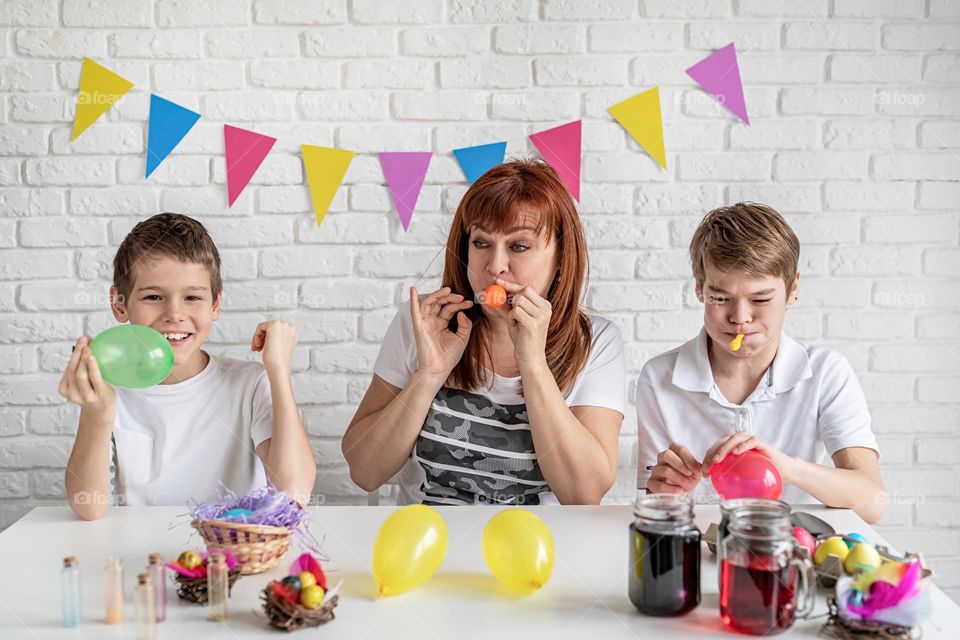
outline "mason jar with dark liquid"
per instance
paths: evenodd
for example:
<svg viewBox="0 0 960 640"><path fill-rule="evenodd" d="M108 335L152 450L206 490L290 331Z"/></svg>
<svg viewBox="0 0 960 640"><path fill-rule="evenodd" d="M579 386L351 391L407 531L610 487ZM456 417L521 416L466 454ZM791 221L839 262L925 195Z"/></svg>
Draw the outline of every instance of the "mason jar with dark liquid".
<svg viewBox="0 0 960 640"><path fill-rule="evenodd" d="M630 567L628 585L630 600L641 613L654 616L675 616L684 614L695 608L700 603L700 570L701 560L700 547L701 533L693 521L693 504L688 495L668 494L638 495L634 509L635 520L630 526Z"/></svg>

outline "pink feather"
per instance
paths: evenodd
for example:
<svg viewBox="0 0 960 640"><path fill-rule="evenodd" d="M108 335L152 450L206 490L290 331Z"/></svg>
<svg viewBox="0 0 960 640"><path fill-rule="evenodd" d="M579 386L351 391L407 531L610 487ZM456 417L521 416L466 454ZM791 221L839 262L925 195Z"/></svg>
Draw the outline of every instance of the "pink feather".
<svg viewBox="0 0 960 640"><path fill-rule="evenodd" d="M918 591L922 573L919 561L914 561L907 563L907 567L898 585L894 585L881 581L876 581L871 585L868 597L866 597L861 605L849 605L848 609L852 612L870 619L877 611L892 607L914 596Z"/></svg>
<svg viewBox="0 0 960 640"><path fill-rule="evenodd" d="M325 575L319 562L309 553L303 553L289 566L289 575L296 576L303 572L309 572L313 574L316 579L318 586L325 590L327 588Z"/></svg>

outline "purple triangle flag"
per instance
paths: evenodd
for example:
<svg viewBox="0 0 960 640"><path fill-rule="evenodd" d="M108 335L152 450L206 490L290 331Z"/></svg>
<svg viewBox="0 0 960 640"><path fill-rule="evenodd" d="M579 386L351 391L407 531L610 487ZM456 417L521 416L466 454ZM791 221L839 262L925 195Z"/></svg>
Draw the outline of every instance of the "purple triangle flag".
<svg viewBox="0 0 960 640"><path fill-rule="evenodd" d="M724 106L748 125L750 124L743 94L743 90L734 43L730 43L696 64L687 69L686 73L717 99Z"/></svg>
<svg viewBox="0 0 960 640"><path fill-rule="evenodd" d="M378 156L386 182L405 233L407 231L418 199L431 158L433 152L380 152Z"/></svg>

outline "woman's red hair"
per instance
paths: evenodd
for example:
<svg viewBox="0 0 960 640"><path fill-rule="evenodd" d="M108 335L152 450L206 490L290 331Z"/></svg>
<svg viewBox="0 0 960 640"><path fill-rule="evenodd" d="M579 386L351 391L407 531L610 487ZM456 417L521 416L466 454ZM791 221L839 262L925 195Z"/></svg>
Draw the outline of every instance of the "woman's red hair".
<svg viewBox="0 0 960 640"><path fill-rule="evenodd" d="M580 302L588 271L586 243L573 198L553 168L541 160L511 160L490 170L474 182L464 195L457 209L448 238L442 285L472 300L476 296L469 283L467 264L470 231L475 225L491 231L503 231L518 225L524 215L535 218L536 232L542 237L552 236L557 243L558 271L547 295L552 311L545 348L546 360L559 388L566 390L586 363L592 340L590 320L581 308ZM473 329L463 356L452 372L450 380L453 386L473 391L486 383L492 384L483 370L492 368L488 319L475 305L470 311Z"/></svg>

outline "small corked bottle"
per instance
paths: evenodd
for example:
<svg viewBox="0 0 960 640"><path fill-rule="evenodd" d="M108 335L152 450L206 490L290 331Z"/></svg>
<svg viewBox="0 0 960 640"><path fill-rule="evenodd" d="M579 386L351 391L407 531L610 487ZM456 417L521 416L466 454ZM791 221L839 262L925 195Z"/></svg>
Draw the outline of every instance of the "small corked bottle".
<svg viewBox="0 0 960 640"><path fill-rule="evenodd" d="M105 569L105 623L110 624L121 624L124 620L124 568L122 558L107 558Z"/></svg>
<svg viewBox="0 0 960 640"><path fill-rule="evenodd" d="M79 570L75 556L64 557L61 573L61 591L63 627L76 627L82 623Z"/></svg>
<svg viewBox="0 0 960 640"><path fill-rule="evenodd" d="M155 597L150 573L145 572L138 574L137 584L134 590L135 613L136 619L136 640L155 640L156 632L156 622L154 609Z"/></svg>
<svg viewBox="0 0 960 640"><path fill-rule="evenodd" d="M162 555L158 553L150 553L147 571L150 574L155 596L155 602L154 609L156 622L161 624L165 619L166 597L165 578L166 570L163 560Z"/></svg>
<svg viewBox="0 0 960 640"><path fill-rule="evenodd" d="M225 621L228 616L227 602L228 596L228 568L225 557L222 553L214 553L209 558L207 570L208 598L208 604L210 609L208 619L212 621Z"/></svg>

